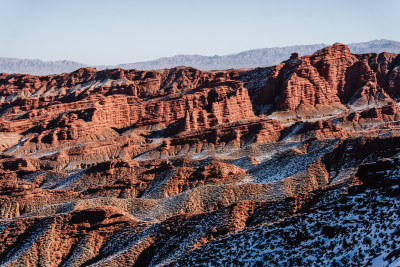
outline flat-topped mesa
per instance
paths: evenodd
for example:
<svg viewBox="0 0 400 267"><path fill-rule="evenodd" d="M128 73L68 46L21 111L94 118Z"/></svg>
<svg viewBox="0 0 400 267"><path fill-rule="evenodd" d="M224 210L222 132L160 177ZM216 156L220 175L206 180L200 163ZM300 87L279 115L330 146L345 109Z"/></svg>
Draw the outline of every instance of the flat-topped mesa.
<svg viewBox="0 0 400 267"><path fill-rule="evenodd" d="M142 125L151 125L158 124L169 125L179 121L182 121L182 130L186 131L191 130L202 129L222 123L232 122L244 119L251 119L255 117L247 89L244 88L240 82L212 83L209 88L194 89L191 94L185 94L179 97L175 97L157 98L153 100L143 101L121 95L108 96L106 101L96 107L93 113L92 121L98 124L105 124L120 128L126 127L133 124Z"/></svg>
<svg viewBox="0 0 400 267"><path fill-rule="evenodd" d="M216 72L208 72L186 67L152 71L142 71L117 69L98 71L94 68L83 68L68 74L40 76L26 75L6 75L4 79L0 80L0 105L8 110L4 114L7 121L0 127L5 131L25 131L35 126L51 129L43 122L54 121L55 125L59 125L58 121L66 110L70 113L80 113L84 112L87 116L81 121L85 125L78 125L84 135L88 134L84 128L96 129L106 127L124 128L133 124L142 125L169 124L174 123L185 117L186 110L190 112L190 129L205 128L215 124L235 121L254 117L252 106L247 89L243 87L243 82L236 80L243 71L235 70ZM10 119L24 113L20 118L21 125L17 126L15 122L9 124Z"/></svg>
<svg viewBox="0 0 400 267"><path fill-rule="evenodd" d="M183 68L176 68L161 70L142 71L133 69L128 70L122 69L108 69L99 71L94 68L82 68L70 73L65 73L57 75L48 75L40 76L20 74L1 74L0 78L0 91L1 103L9 103L21 98L38 98L42 99L51 96L58 100L67 97L69 101L79 100L93 94L99 93L103 95L122 94L144 98L153 98L186 91L212 83L228 81L237 78L242 71L238 70L233 70L216 72L204 71L199 70L189 67Z"/></svg>

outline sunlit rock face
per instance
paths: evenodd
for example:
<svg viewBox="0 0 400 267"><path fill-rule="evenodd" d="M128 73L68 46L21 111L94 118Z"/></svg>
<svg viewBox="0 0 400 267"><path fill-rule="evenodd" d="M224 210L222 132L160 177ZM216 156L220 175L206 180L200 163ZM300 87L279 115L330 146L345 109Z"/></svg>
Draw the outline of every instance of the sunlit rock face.
<svg viewBox="0 0 400 267"><path fill-rule="evenodd" d="M293 54L291 58L273 67L243 70L205 71L184 67L153 71L115 69L99 71L93 68L83 68L71 73L42 76L15 74L0 74L0 266L158 266L237 265L298 266L389 264L399 263L399 189L400 109L397 102L400 92L400 55L386 53L352 54L347 46L338 43L307 56Z"/></svg>

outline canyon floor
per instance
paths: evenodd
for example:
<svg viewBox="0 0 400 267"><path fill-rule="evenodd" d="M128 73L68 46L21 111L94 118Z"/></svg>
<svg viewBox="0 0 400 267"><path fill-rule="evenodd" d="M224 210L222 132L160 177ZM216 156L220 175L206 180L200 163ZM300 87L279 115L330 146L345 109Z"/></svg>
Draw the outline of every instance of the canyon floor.
<svg viewBox="0 0 400 267"><path fill-rule="evenodd" d="M41 76L0 73L0 266L400 266L400 55L388 53L352 54L346 45L338 43L301 58L295 53L287 60L275 66L262 68L218 71L202 71L187 67L149 71L83 68L71 73Z"/></svg>

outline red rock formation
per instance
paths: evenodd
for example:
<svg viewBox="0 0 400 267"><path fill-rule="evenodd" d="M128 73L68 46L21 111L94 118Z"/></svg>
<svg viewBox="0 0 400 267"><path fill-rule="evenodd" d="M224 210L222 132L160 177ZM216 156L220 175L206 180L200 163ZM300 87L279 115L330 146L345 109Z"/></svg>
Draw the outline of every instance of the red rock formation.
<svg viewBox="0 0 400 267"><path fill-rule="evenodd" d="M379 55L374 54L358 55L352 54L347 46L337 43L332 46L323 49L310 56L305 56L291 59L274 67L265 86L261 91L258 100L259 104L276 104L279 110L295 110L301 105L309 106L322 105L330 105L336 103L347 104L353 96L352 103L360 98L365 101L364 97L367 93L367 100L371 98L375 98L377 103L390 101L390 97L397 96L397 81L397 72L398 58L395 54L383 53Z"/></svg>
<svg viewBox="0 0 400 267"><path fill-rule="evenodd" d="M351 185L358 184L374 189L396 185L390 178L397 163L395 156L399 151L400 110L394 99L400 96L400 56L388 53L356 55L350 52L346 45L336 44L301 58L296 52L286 61L274 67L209 72L183 67L168 70L144 71L118 69L99 71L93 68L83 68L72 73L42 76L0 74L0 151L0 265L60 266L65 265L166 265L211 242L224 239L230 233L250 231L255 226L284 224L290 218L300 218L302 212L310 212L343 195ZM301 239L297 234L291 244Z"/></svg>

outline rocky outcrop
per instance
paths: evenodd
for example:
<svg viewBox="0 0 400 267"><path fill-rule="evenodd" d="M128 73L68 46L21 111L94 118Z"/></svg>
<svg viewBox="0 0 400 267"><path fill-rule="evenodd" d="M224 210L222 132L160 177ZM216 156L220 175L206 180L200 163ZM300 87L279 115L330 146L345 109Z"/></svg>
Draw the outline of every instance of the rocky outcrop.
<svg viewBox="0 0 400 267"><path fill-rule="evenodd" d="M351 53L346 45L337 43L332 46L318 51L311 56L295 57L274 67L265 86L261 90L258 100L258 104L276 104L279 110L295 110L302 106L331 105L339 103L344 104L369 105L383 105L390 101L392 97L397 97L396 86L397 69L399 64L399 56L390 53L357 55Z"/></svg>
<svg viewBox="0 0 400 267"><path fill-rule="evenodd" d="M181 260L218 243L225 244L216 251L229 248L225 240L259 229L267 229L279 238L274 256L288 245L295 252L300 243L308 250L309 243L301 243L314 236L297 219L314 213L342 225L350 224L340 220L341 216L326 218L327 214L351 210L341 202L343 198L369 199L362 194L376 194L378 199L386 201L397 196L400 110L397 104L399 55L386 53L357 55L350 52L346 45L336 44L308 56L291 55L290 59L272 67L247 70L205 71L182 67L167 70L145 71L116 69L99 71L93 68L83 68L71 73L42 76L0 74L0 266L21 265L60 266L67 265L129 265L144 266L181 264ZM313 228L320 237L331 238L341 231L339 226L321 225L316 223ZM257 250L272 266L301 265L297 259L286 262L269 260L270 253ZM226 265L255 265L254 259L243 258ZM271 236L267 232L251 242L250 246ZM375 204L365 204L368 211L375 212ZM286 224L294 223L301 226L286 229ZM322 246L318 239L312 248ZM335 251L327 247L327 255ZM325 265L336 265L328 260ZM196 264L202 264L195 255Z"/></svg>

